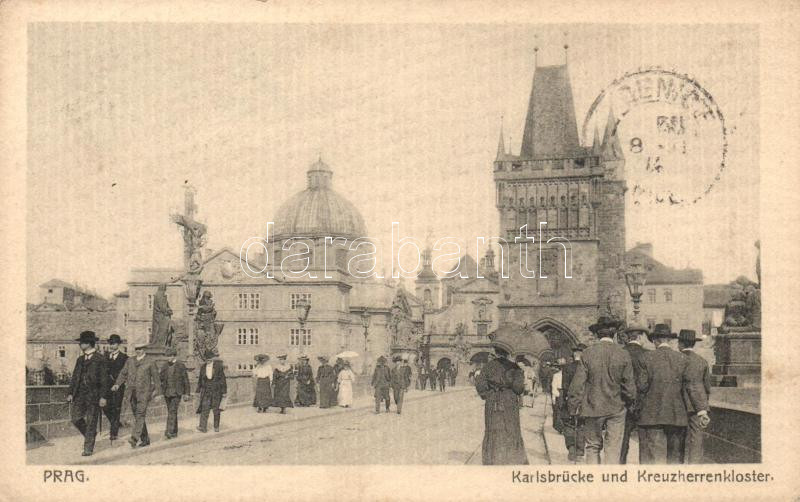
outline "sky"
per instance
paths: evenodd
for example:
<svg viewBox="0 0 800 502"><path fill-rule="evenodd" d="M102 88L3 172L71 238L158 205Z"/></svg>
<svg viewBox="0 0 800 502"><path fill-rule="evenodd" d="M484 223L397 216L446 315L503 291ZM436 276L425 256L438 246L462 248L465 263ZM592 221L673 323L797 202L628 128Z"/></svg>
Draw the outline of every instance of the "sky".
<svg viewBox="0 0 800 502"><path fill-rule="evenodd" d="M499 234L492 170L502 118L507 144L518 153L535 63L533 48L539 46L538 65L563 64L565 39L579 130L593 102L615 79L639 69L658 67L689 75L710 94L725 117L728 151L722 176L710 192L692 205L633 204L628 192L626 245L652 241L655 258L670 266L702 268L706 283L727 282L743 274L754 278L759 222L759 76L757 32L740 25L648 26L620 25L415 25L46 23L30 25L28 67L27 300L38 301L38 285L53 277L77 283L107 295L124 290L132 267L180 267L183 241L169 214L182 208L184 182L196 186L200 220L208 224L209 249L237 248L249 237L262 236L281 203L306 186L306 168L320 156L334 170L333 187L361 210L370 236L389 249L392 222L399 221L401 235L419 238L459 236L474 244L476 237ZM687 170L708 168L708 151L702 163L678 166L661 181L687 181ZM641 175L642 163L630 153L626 158L630 178Z"/></svg>

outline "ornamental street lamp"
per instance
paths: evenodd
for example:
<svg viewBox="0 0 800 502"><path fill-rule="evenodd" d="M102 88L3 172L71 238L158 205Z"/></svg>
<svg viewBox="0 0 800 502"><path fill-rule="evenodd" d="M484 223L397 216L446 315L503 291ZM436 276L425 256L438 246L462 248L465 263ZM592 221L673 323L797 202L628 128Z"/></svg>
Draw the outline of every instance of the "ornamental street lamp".
<svg viewBox="0 0 800 502"><path fill-rule="evenodd" d="M639 322L640 301L643 293L642 288L645 284L647 276L647 271L645 266L640 258L635 258L627 264L624 276L631 297L634 305L634 321Z"/></svg>
<svg viewBox="0 0 800 502"><path fill-rule="evenodd" d="M363 333L364 337L364 360L362 368L362 374L368 374L370 361L368 350L368 332L371 320L371 316L365 307L360 317L362 326L364 329Z"/></svg>

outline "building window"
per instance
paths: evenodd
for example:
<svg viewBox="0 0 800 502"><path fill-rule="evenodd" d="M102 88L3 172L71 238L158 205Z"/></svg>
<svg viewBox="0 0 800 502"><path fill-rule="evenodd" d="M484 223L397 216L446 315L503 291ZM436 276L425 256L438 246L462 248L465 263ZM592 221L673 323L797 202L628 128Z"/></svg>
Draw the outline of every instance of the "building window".
<svg viewBox="0 0 800 502"><path fill-rule="evenodd" d="M290 293L290 309L296 309L297 304L300 299L305 299L310 306L312 301L311 297L311 293Z"/></svg>
<svg viewBox="0 0 800 502"><path fill-rule="evenodd" d="M48 289L48 294L52 294L53 293L53 289Z"/></svg>
<svg viewBox="0 0 800 502"><path fill-rule="evenodd" d="M656 323L656 319L654 318L648 318L647 320L647 324L648 330L652 331L654 328Z"/></svg>
<svg viewBox="0 0 800 502"><path fill-rule="evenodd" d="M62 358L66 358L66 347L63 345L59 345L57 349L57 357Z"/></svg>
<svg viewBox="0 0 800 502"><path fill-rule="evenodd" d="M672 290L670 289L665 289L664 292L665 302L672 302L673 298Z"/></svg>
<svg viewBox="0 0 800 502"><path fill-rule="evenodd" d="M672 329L672 320L668 318L667 318L663 320L663 323L667 325L669 328L671 332Z"/></svg>
<svg viewBox="0 0 800 502"><path fill-rule="evenodd" d="M123 316L123 327L127 327L128 325L129 317L129 313L124 313Z"/></svg>
<svg viewBox="0 0 800 502"><path fill-rule="evenodd" d="M304 346L312 346L312 334L311 329L303 328L292 328L290 331L290 345L295 346L303 345Z"/></svg>
<svg viewBox="0 0 800 502"><path fill-rule="evenodd" d="M238 363L236 368L240 371L252 371L254 368L254 364L242 363Z"/></svg>
<svg viewBox="0 0 800 502"><path fill-rule="evenodd" d="M33 358L38 360L43 359L44 354L43 351L43 346L41 345L34 345L33 348Z"/></svg>
<svg viewBox="0 0 800 502"><path fill-rule="evenodd" d="M487 336L487 332L488 326L487 324L478 324L477 327L477 333L479 337L483 337Z"/></svg>
<svg viewBox="0 0 800 502"><path fill-rule="evenodd" d="M154 295L150 294L148 294L147 297L147 309L149 310L153 310L154 300Z"/></svg>
<svg viewBox="0 0 800 502"><path fill-rule="evenodd" d="M147 329L147 333L148 335L152 335L152 326L148 326Z"/></svg>
<svg viewBox="0 0 800 502"><path fill-rule="evenodd" d="M260 293L238 293L237 296L238 303L237 304L237 310L256 310L260 309Z"/></svg>
<svg viewBox="0 0 800 502"><path fill-rule="evenodd" d="M647 290L648 302L651 303L655 303L656 301L656 291L654 288L650 288Z"/></svg>
<svg viewBox="0 0 800 502"><path fill-rule="evenodd" d="M237 333L237 345L255 345L259 344L259 332L258 328L238 328Z"/></svg>

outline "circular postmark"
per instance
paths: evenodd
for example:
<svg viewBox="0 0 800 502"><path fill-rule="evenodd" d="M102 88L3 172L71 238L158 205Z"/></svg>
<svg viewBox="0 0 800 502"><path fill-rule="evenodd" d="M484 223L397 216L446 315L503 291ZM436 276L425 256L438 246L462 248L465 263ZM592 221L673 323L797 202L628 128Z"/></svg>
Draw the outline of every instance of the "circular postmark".
<svg viewBox="0 0 800 502"><path fill-rule="evenodd" d="M606 155L615 155L625 160L624 174L634 204L694 204L710 192L724 171L727 152L727 134L724 117L712 96L691 77L672 71L655 68L628 73L615 80L600 93L588 111L582 130L582 139L589 144L596 138L596 147Z"/></svg>

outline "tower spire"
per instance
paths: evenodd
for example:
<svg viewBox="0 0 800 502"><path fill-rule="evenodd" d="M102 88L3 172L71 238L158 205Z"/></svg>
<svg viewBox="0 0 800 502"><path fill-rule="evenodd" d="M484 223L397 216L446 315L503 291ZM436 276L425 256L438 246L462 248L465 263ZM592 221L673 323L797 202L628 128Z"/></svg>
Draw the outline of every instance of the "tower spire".
<svg viewBox="0 0 800 502"><path fill-rule="evenodd" d="M503 126L503 117L501 114L501 124L498 144L496 160L503 160L506 154L504 141Z"/></svg>
<svg viewBox="0 0 800 502"><path fill-rule="evenodd" d="M594 134L592 146L592 153L599 156L602 152L602 146L599 135L598 129L596 123L594 129Z"/></svg>
<svg viewBox="0 0 800 502"><path fill-rule="evenodd" d="M607 160L620 159L622 151L617 133L617 120L613 111L613 106L609 105L609 113L603 137L602 148L602 154L604 159Z"/></svg>

